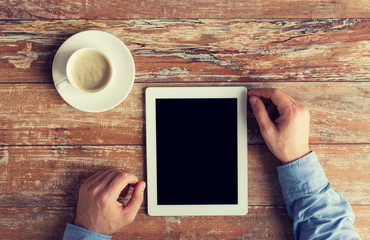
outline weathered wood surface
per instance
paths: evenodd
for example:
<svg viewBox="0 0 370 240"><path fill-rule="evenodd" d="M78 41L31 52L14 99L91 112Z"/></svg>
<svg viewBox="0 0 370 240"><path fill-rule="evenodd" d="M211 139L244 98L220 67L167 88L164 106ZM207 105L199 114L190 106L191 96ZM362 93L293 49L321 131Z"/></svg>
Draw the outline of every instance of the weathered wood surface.
<svg viewBox="0 0 370 240"><path fill-rule="evenodd" d="M124 228L119 232L113 235L113 239L143 239L164 240L183 239L214 240L225 239L229 240L240 239L259 239L284 240L293 239L292 224L284 207L274 207L257 206L249 208L248 216L234 217L149 217L142 208L134 222ZM0 208L0 239L37 239L41 240L46 239L61 239L65 226L66 222L73 222L75 208ZM369 206L360 206L354 205L353 209L356 215L356 219L354 225L362 239L369 239L370 235L368 229L370 210Z"/></svg>
<svg viewBox="0 0 370 240"><path fill-rule="evenodd" d="M73 221L79 185L82 181L96 171L111 168L120 168L134 173L141 179L146 179L145 148L144 89L151 86L216 86L277 87L283 89L311 111L311 142L332 185L350 201L356 215L355 227L363 239L370 239L369 223L370 209L370 174L368 164L370 160L370 53L370 6L367 0L346 1L342 0L282 1L261 0L255 1L234 0L177 1L171 0L120 1L68 0L56 1L38 0L34 1L6 0L0 2L0 88L0 239L60 239L66 223ZM146 198L135 222L115 234L114 239L292 239L292 223L286 212L277 179L276 168L279 164L265 146L250 108L248 108L248 134L249 214L241 217L149 217L146 213ZM112 111L96 114L84 113L73 108L63 101L52 84L51 67L54 55L61 44L69 37L78 32L91 29L104 31L114 34L128 46L134 57L136 68L135 86L127 99ZM302 18L329 18L347 19L302 19Z"/></svg>
<svg viewBox="0 0 370 240"><path fill-rule="evenodd" d="M134 173L140 179L146 180L145 147L141 146L33 146L27 147L22 146L18 147L0 147L0 207L17 207L21 206L36 207L72 207L76 206L79 187L83 180L97 171L112 168L122 169ZM311 147L316 152L327 176L333 187L344 195L351 204L364 204L370 205L370 183L368 179L370 172L368 165L370 158L370 147L366 145L315 145ZM264 145L249 145L248 152L249 206L257 206L284 205L277 178L276 167L280 165ZM142 206L146 207L146 200Z"/></svg>
<svg viewBox="0 0 370 240"><path fill-rule="evenodd" d="M56 51L66 39L75 33L88 29L102 30L116 35L129 47L134 57L136 68L136 82L212 82L279 81L316 81L370 81L370 19L267 19L263 20L227 19L129 19L127 20L88 20L48 21L0 21L0 82L51 82L51 65Z"/></svg>
<svg viewBox="0 0 370 240"><path fill-rule="evenodd" d="M113 239L151 239L155 240L176 239L254 239L292 239L292 224L288 216L284 207L250 207L248 217L149 217L142 208L139 213L134 222L123 229L118 233L114 235ZM0 239L60 239L67 222L73 222L74 208L0 208Z"/></svg>
<svg viewBox="0 0 370 240"><path fill-rule="evenodd" d="M269 83L207 83L136 83L127 99L117 107L112 110L101 113L86 113L75 109L66 103L58 94L53 84L0 84L0 145L65 145L128 144L144 144L145 139L144 92L148 86L230 86L234 85L245 86L249 89L261 87L277 87L282 89L311 111L311 143L370 143L370 93L370 82L320 83L311 82L307 83ZM248 141L252 144L264 143L252 112L248 107Z"/></svg>
<svg viewBox="0 0 370 240"><path fill-rule="evenodd" d="M224 0L207 0L199 1L193 0L187 1L165 0L122 0L99 1L97 0L72 0L52 1L44 0L30 1L26 3L21 0L4 0L0 2L0 18L5 19L77 19L82 18L87 19L110 18L332 18L355 17L369 17L370 13L370 8L367 0L302 0L293 2L289 0L274 1L272 0L260 0L256 1L248 0L236 0L232 1Z"/></svg>

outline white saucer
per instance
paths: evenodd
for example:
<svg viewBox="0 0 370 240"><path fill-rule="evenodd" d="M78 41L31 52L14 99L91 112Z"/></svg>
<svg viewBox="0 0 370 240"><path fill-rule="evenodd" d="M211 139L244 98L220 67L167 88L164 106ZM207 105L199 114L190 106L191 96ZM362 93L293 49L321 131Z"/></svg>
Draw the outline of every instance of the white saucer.
<svg viewBox="0 0 370 240"><path fill-rule="evenodd" d="M89 47L98 49L105 53L112 63L113 75L111 82L105 89L97 93L84 93L76 89L71 85L70 85L58 90L59 93L64 100L72 106L80 110L88 112L100 112L109 110L120 104L127 96L131 90L134 82L135 72L135 65L131 53L124 43L116 37L108 33L100 31L90 30L88 31L80 32L67 39L59 48L54 58L52 69L53 80L55 85L66 79L66 63L72 53L81 48Z"/></svg>

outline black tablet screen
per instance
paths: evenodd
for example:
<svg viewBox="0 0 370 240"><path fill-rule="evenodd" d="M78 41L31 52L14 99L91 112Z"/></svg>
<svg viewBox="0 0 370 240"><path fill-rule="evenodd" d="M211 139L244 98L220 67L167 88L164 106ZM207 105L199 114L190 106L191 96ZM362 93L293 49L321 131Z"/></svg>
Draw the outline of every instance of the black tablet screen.
<svg viewBox="0 0 370 240"><path fill-rule="evenodd" d="M237 204L237 105L237 99L230 98L226 99L156 99L156 121L157 165L157 193L159 205L208 204Z"/></svg>

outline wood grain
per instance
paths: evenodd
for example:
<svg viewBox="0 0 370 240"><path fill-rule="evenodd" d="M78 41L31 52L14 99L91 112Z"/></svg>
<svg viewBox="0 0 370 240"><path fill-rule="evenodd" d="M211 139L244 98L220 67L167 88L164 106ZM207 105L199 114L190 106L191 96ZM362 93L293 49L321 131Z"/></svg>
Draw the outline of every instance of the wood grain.
<svg viewBox="0 0 370 240"><path fill-rule="evenodd" d="M151 0L62 0L58 1L42 0L0 0L0 239L61 239L66 223L74 220L78 189L82 181L97 171L115 167L131 172L146 181L145 116L144 89L155 86L245 86L250 89L260 87L280 87L311 111L311 128L310 141L330 182L351 204L356 216L355 227L363 239L370 239L369 223L370 209L370 171L368 165L370 158L370 6L368 0L278 0L205 0L201 1ZM248 146L249 212L247 216L231 217L148 217L146 196L135 222L114 235L113 239L198 239L202 240L235 239L293 239L292 223L287 214L277 179L276 167L280 164L265 146L252 112L248 106ZM51 68L55 52L67 38L83 30L100 30L113 34L128 46L135 60L136 76L134 87L127 99L117 107L107 112L95 114L81 112L68 105L56 92L52 79Z"/></svg>
<svg viewBox="0 0 370 240"><path fill-rule="evenodd" d="M223 82L270 81L314 81L319 82L370 81L370 19L267 19L263 20L227 19L130 19L124 20L14 21L0 21L0 82L14 83L33 82L51 82L51 66L56 51L63 42L74 33L92 29L106 31L120 38L131 49L136 65L136 82Z"/></svg>
<svg viewBox="0 0 370 240"><path fill-rule="evenodd" d="M284 207L250 207L247 217L149 217L144 210L141 210L133 223L114 235L113 239L162 239L166 240L175 239L247 239L257 237L261 239L292 239L291 223ZM61 239L65 226L66 222L73 222L75 208L0 208L0 216L2 220L0 223L0 239Z"/></svg>
<svg viewBox="0 0 370 240"><path fill-rule="evenodd" d="M101 113L86 113L73 108L60 97L52 84L0 84L0 106L2 110L0 114L0 145L76 145L117 144L143 144L145 140L144 92L147 87L164 86L245 86L249 89L261 87L274 87L281 88L311 111L311 143L370 143L370 136L370 110L368 106L370 105L369 82L337 83L295 83L203 83L181 84L159 83L136 83L127 99L117 107L112 110ZM264 143L251 109L248 107L248 140L250 144L257 144Z"/></svg>
<svg viewBox="0 0 370 240"><path fill-rule="evenodd" d="M0 2L0 18L13 19L78 19L82 18L86 19L113 18L328 18L359 17L369 17L370 13L370 8L367 0L355 0L351 1L341 0L302 0L293 2L288 0L275 1L269 0L246 1L240 0L231 1L223 0L186 1L166 0L146 0L142 1L138 0L129 1L112 0L108 1L88 0L67 0L57 1L39 0L26 3L20 0L6 0Z"/></svg>
<svg viewBox="0 0 370 240"><path fill-rule="evenodd" d="M225 239L229 240L234 239L265 239L282 240L293 239L292 226L292 222L289 218L284 207L271 207L257 206L255 207L249 207L249 211L246 216L234 217L149 217L142 208L134 222L124 228L119 232L113 235L113 239L149 239L158 240L187 239L212 240ZM60 239L64 231L66 223L73 222L75 209L73 208L0 208L0 239L37 239L41 240L46 239ZM362 239L369 239L370 235L368 232L368 217L370 214L370 210L369 206L360 206L354 205L353 207L356 217L354 225Z"/></svg>
<svg viewBox="0 0 370 240"><path fill-rule="evenodd" d="M140 179L146 179L145 148L141 146L35 146L27 147L22 146L18 147L0 147L0 201L0 207L18 207L22 206L35 207L72 207L76 206L79 187L83 180L97 171L113 168L122 169L134 173ZM315 150L327 176L333 187L344 195L351 204L370 204L370 183L368 179L370 172L368 165L370 158L370 147L366 145L316 145L311 148ZM276 167L280 165L278 162L264 145L249 145L248 152L249 206L255 206L284 205L277 178Z"/></svg>
<svg viewBox="0 0 370 240"><path fill-rule="evenodd" d="M119 168L135 173L141 180L146 178L144 89L154 86L217 86L276 87L281 88L311 111L311 143L330 182L352 205L356 216L355 227L363 239L369 239L370 187L368 163L370 159L370 85L370 6L366 0L303 0L293 2L289 0L273 1L269 0L247 1L208 0L200 1L137 0L127 1L63 0L59 1L39 0L34 1L6 0L0 3L0 55L0 239L61 239L66 223L73 221L79 185L92 173L109 168ZM135 222L114 235L113 239L292 239L292 223L287 214L277 180L276 167L280 164L265 146L250 108L248 108L248 144L249 214L241 217L149 217L146 213L146 197ZM129 47L135 60L136 76L134 88L126 100L112 111L96 114L84 113L73 108L63 101L52 84L51 67L55 52L67 38L78 32L91 29L106 31L116 36Z"/></svg>

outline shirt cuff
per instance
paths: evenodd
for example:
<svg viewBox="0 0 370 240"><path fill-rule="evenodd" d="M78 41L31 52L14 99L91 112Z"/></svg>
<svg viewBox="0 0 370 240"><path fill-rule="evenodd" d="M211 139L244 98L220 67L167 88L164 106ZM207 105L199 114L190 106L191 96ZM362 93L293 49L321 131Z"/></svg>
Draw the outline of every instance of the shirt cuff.
<svg viewBox="0 0 370 240"><path fill-rule="evenodd" d="M111 236L106 235L95 232L81 227L76 225L67 223L67 225L64 233L63 240L110 240L111 238Z"/></svg>
<svg viewBox="0 0 370 240"><path fill-rule="evenodd" d="M285 202L288 204L293 201L306 195L314 192L325 187L329 183L321 166L314 151L313 151L303 157L285 165L280 166L277 168L279 180Z"/></svg>

